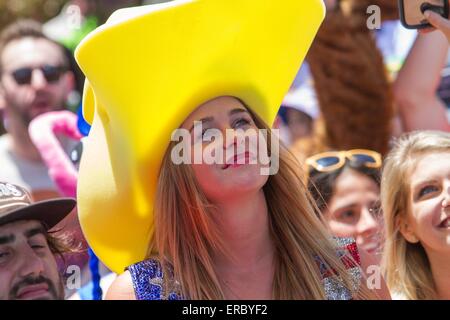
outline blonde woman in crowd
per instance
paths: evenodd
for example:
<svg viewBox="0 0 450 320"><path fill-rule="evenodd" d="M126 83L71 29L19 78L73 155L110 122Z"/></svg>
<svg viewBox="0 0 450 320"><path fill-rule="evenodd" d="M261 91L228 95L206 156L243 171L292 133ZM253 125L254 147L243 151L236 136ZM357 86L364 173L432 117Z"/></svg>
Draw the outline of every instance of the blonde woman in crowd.
<svg viewBox="0 0 450 320"><path fill-rule="evenodd" d="M395 299L450 299L450 139L450 133L430 131L408 133L398 140L385 161L382 177L381 194L386 230L386 240L382 263L388 286Z"/></svg>

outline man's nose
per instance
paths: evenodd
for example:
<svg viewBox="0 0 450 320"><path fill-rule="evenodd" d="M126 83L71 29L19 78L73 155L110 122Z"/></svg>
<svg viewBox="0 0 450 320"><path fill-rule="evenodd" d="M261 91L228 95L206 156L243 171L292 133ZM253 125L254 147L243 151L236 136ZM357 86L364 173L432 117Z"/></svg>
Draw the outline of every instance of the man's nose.
<svg viewBox="0 0 450 320"><path fill-rule="evenodd" d="M39 276L44 270L44 264L42 258L38 256L32 248L27 245L26 248L22 253L20 257L21 261L20 264L20 276L26 277L30 275Z"/></svg>
<svg viewBox="0 0 450 320"><path fill-rule="evenodd" d="M44 88L48 83L43 73L40 69L36 69L32 71L31 86L36 90L38 90Z"/></svg>

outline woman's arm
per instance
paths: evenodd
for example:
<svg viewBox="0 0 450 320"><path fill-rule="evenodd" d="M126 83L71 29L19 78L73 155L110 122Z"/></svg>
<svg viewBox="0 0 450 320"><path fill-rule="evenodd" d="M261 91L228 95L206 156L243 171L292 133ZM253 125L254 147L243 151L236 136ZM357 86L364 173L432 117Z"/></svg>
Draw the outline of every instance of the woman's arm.
<svg viewBox="0 0 450 320"><path fill-rule="evenodd" d="M136 300L131 275L129 271L125 271L125 272L116 278L109 288L105 298L105 300Z"/></svg>
<svg viewBox="0 0 450 320"><path fill-rule="evenodd" d="M399 109L399 114L405 131L421 130L426 129L435 130L450 131L450 125L447 118L447 112L446 107L442 101L437 97L437 91L441 78L441 73L446 61L449 45L447 40L439 31L426 34L419 34L414 45L409 54L404 65L400 71L394 85L394 90L395 100Z"/></svg>

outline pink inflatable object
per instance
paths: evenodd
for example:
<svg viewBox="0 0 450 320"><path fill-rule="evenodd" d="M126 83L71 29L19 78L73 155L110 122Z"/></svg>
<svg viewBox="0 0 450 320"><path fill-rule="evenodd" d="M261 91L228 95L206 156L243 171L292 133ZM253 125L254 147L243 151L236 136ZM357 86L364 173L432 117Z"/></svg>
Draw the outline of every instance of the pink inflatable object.
<svg viewBox="0 0 450 320"><path fill-rule="evenodd" d="M75 140L81 140L82 136L77 127L77 115L68 111L57 111L43 114L32 120L29 127L29 133L32 141L38 150L49 171L49 176L56 185L62 195L75 198L76 196L78 173L75 167L64 150L61 144L57 138L57 135L64 135ZM82 248L86 248L87 244L80 227L76 212L68 217L70 217L66 222L64 230L72 233L75 241L80 243ZM86 250L79 253L66 255L64 260L58 260L58 265L61 270L65 270L67 266L73 265L77 265L82 269L90 259Z"/></svg>
<svg viewBox="0 0 450 320"><path fill-rule="evenodd" d="M41 155L42 158L49 170L49 175L56 185L61 193L65 196L76 197L76 190L78 173L75 167L63 149L56 136L57 134L61 134L75 140L80 140L83 136L79 131L77 125L77 115L69 111L57 111L43 114L33 119L29 127L29 132L31 139Z"/></svg>

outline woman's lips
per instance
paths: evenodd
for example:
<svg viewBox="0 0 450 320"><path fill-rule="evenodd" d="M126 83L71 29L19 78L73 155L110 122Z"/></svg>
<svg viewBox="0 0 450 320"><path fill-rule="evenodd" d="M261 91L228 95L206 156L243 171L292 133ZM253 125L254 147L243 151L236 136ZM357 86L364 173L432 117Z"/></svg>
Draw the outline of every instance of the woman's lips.
<svg viewBox="0 0 450 320"><path fill-rule="evenodd" d="M250 159L252 158L250 152L246 152L239 154L227 160L225 164L222 168L223 169L234 168L242 166L250 163Z"/></svg>
<svg viewBox="0 0 450 320"><path fill-rule="evenodd" d="M380 247L380 243L381 242L372 240L372 241L365 242L364 244L361 244L361 248L368 252L369 253L376 253L379 251Z"/></svg>
<svg viewBox="0 0 450 320"><path fill-rule="evenodd" d="M44 284L33 285L27 286L19 290L17 297L20 299L31 299L41 297L49 294L49 288L47 284L43 283Z"/></svg>
<svg viewBox="0 0 450 320"><path fill-rule="evenodd" d="M439 225L438 227L444 229L449 229L450 227L450 217L448 217L442 221Z"/></svg>

